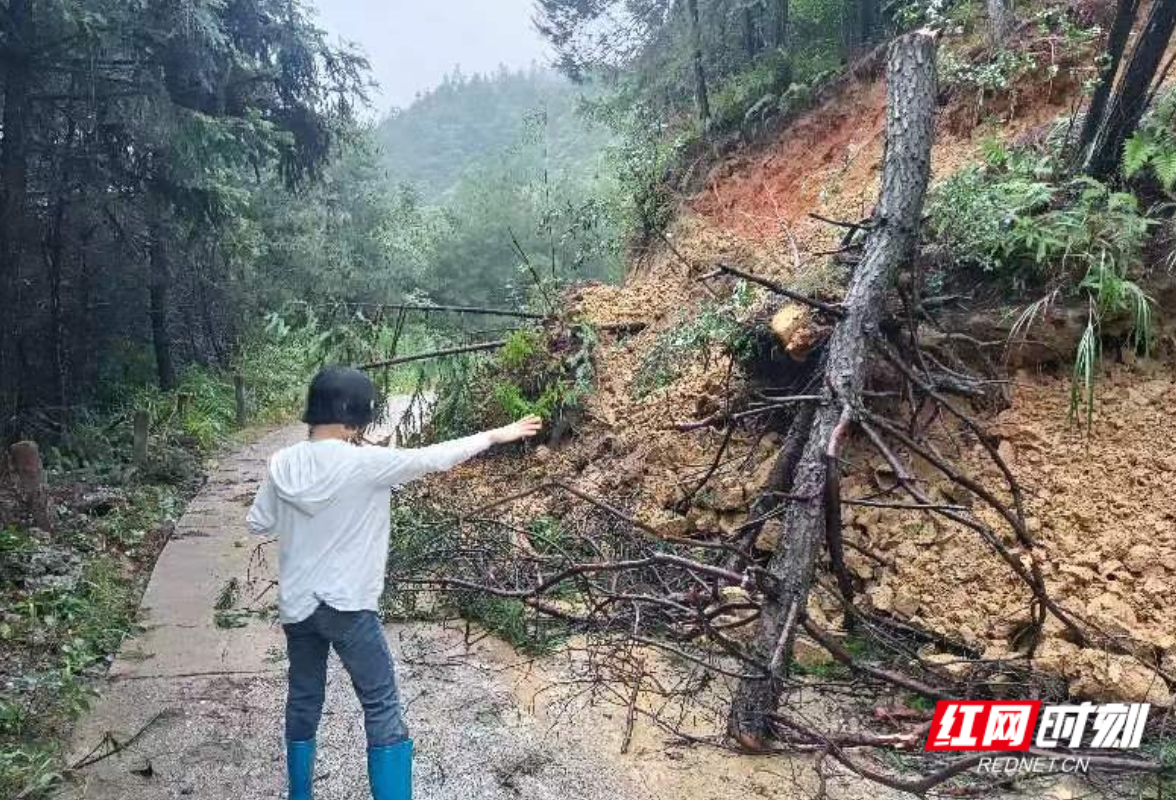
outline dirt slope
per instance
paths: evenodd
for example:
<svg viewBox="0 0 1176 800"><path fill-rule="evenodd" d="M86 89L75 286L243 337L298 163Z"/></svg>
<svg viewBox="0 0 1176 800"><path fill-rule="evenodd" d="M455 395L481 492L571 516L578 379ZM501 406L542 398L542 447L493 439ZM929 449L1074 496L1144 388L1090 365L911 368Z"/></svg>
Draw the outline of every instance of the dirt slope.
<svg viewBox="0 0 1176 800"><path fill-rule="evenodd" d="M709 225L759 245L778 248L791 232L807 265L817 252L834 249L842 232L808 216L814 214L844 221L859 221L870 215L880 188L886 98L884 83L878 80L853 84L781 131L775 140L751 153L732 158L713 169L704 188L687 206ZM940 115L933 155L933 181L956 172L962 165L976 161L986 138L1014 142L1071 111L1075 86L1064 81L1029 81L1020 89L1021 101L1012 110L993 100L983 107L992 119L977 128L968 117L976 100L970 96L951 96ZM776 269L783 276L793 265L790 257Z"/></svg>
<svg viewBox="0 0 1176 800"><path fill-rule="evenodd" d="M649 327L633 337L606 337L597 353L598 386L576 437L536 460L479 463L433 485L438 497L462 494L468 508L501 496L503 486L529 485L553 476L624 505L639 518L675 536L738 526L748 518L748 510L781 443L778 436L736 433L709 486L682 516L674 508L714 463L723 434L707 429L683 433L673 427L718 412L728 391L727 360L714 351L697 352L669 384L642 396L633 382L661 344L713 302L701 277L721 261L816 291L829 285L832 273L822 252L835 249L843 231L808 217L810 213L854 222L870 215L880 178L885 92L880 80L851 85L780 133L776 140L712 169L705 189L688 200L670 234L675 252L662 247L638 261L623 286L584 286L575 301L593 323L645 322ZM1027 492L1032 528L1040 540L1048 588L1066 606L1122 640L1124 646L1176 673L1176 515L1175 382L1169 343L1163 360L1112 367L1101 385L1099 405L1089 437L1067 419L1069 385L1065 377L1018 373L1012 407L990 421ZM851 555L851 565L877 610L959 637L994 657L1008 655L1028 609L1028 593L974 535L890 512L853 513L847 513L851 537L874 557ZM1014 141L1037 133L1071 108L1074 86L1047 80L1023 86L1017 104L992 105L997 118L978 128L966 123L973 98L953 98L941 114L933 170L939 179L978 158L985 137ZM1080 650L1051 628L1035 665L1067 679L1075 696L1138 700L1171 706L1172 693L1134 658ZM538 495L514 504L507 512L519 523L547 513L577 516L585 511ZM849 479L843 489L869 489ZM978 466L964 451L964 464Z"/></svg>

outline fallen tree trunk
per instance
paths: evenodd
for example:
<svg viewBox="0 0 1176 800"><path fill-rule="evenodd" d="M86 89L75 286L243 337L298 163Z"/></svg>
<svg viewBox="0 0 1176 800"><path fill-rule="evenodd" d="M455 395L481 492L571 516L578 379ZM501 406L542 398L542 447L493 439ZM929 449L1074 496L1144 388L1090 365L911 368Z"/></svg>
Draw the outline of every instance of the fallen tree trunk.
<svg viewBox="0 0 1176 800"><path fill-rule="evenodd" d="M858 419L867 368L870 341L881 337L880 324L897 269L914 252L929 175L934 125L935 73L935 35L923 30L900 37L891 45L888 60L888 104L883 187L864 258L856 271L843 307L844 313L832 336L826 356L824 402L816 412L801 461L797 467L791 493L796 497L784 518L784 532L768 567L777 585L765 602L753 645L753 656L770 666L770 676L765 679L743 678L738 687L729 717L729 731L743 746L763 748L779 703L796 633L804 618L815 567L827 534L838 536L840 532L826 531L825 490L831 443L835 449L845 437L834 433Z"/></svg>

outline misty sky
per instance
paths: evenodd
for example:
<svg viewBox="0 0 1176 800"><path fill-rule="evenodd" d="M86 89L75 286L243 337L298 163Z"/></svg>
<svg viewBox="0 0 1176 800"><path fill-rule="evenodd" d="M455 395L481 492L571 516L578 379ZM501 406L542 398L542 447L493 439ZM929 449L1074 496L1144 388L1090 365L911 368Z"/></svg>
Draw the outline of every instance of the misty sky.
<svg viewBox="0 0 1176 800"><path fill-rule="evenodd" d="M371 60L374 76L381 86L380 93L372 98L378 116L394 106L408 106L419 91L435 86L458 64L466 74L493 71L500 63L512 67L527 67L533 62L548 63L549 57L544 42L531 23L532 0L311 0L319 10L319 24L331 33L332 37L358 43Z"/></svg>

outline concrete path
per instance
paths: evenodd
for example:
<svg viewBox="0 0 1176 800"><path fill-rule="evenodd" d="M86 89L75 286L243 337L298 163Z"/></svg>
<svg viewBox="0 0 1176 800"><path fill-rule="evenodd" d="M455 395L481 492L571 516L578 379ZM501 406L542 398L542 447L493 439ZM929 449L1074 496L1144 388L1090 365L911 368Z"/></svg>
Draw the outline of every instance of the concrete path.
<svg viewBox="0 0 1176 800"><path fill-rule="evenodd" d="M276 623L251 617L240 629L216 626L214 607L225 585L236 578L243 606L263 607L273 600L270 584L277 553L247 535L243 519L272 452L306 435L300 426L273 432L218 463L202 493L193 500L158 562L143 600L146 633L124 644L92 713L78 725L71 750L71 763L102 757L112 739L128 746L79 770L82 782L71 795L88 800L160 800L183 797L204 800L256 800L284 797L284 763L281 719L285 688L284 640ZM418 751L416 796L428 800L571 800L644 800L651 797L597 753L551 738L519 704L499 674L468 658L459 633L435 626L389 627L389 639L400 663L400 678ZM344 673L332 655L328 703L320 733L318 800L360 800L369 796L366 782L362 713Z"/></svg>

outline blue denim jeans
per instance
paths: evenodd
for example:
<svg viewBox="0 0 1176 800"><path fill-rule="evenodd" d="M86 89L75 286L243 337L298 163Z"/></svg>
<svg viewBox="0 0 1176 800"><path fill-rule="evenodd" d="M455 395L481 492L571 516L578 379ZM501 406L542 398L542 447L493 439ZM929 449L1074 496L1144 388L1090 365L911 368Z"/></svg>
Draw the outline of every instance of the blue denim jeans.
<svg viewBox="0 0 1176 800"><path fill-rule="evenodd" d="M399 696L393 660L377 614L371 611L342 612L322 603L310 618L298 623L283 626L287 639L289 663L289 689L286 710L286 736L288 741L301 742L315 739L324 703L329 649L333 647L347 671L364 710L368 747L384 747L400 743L409 737Z"/></svg>

